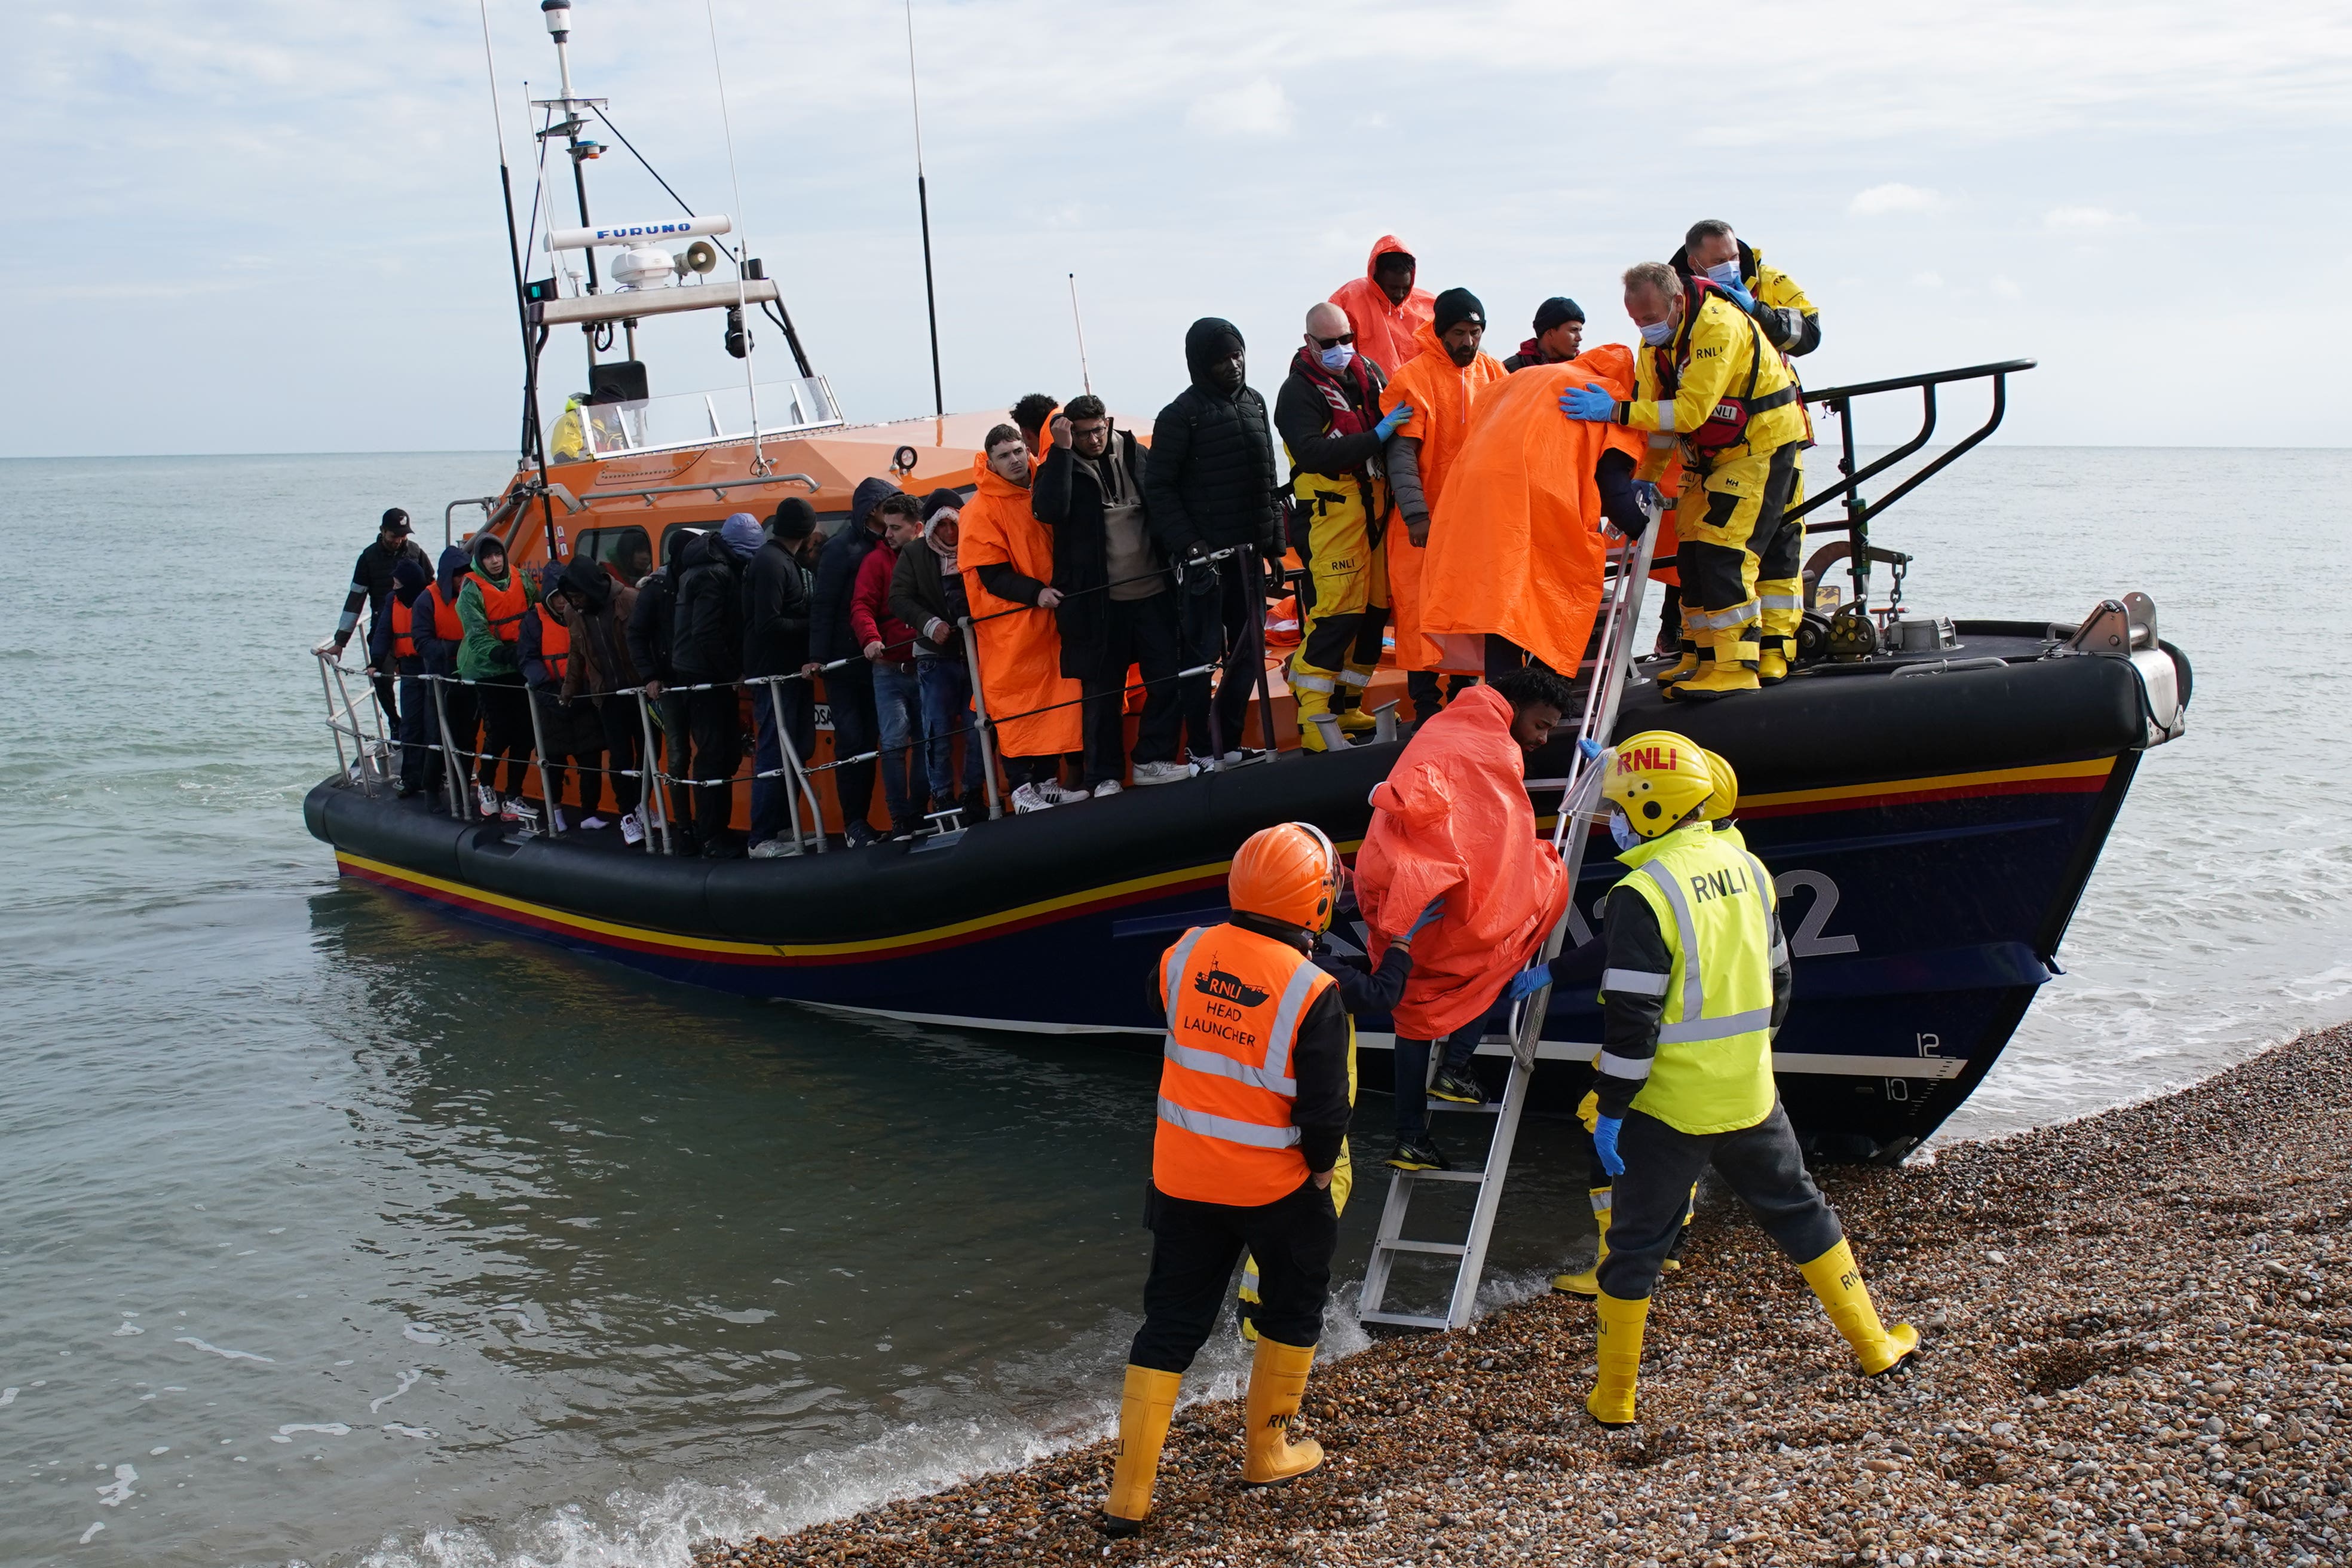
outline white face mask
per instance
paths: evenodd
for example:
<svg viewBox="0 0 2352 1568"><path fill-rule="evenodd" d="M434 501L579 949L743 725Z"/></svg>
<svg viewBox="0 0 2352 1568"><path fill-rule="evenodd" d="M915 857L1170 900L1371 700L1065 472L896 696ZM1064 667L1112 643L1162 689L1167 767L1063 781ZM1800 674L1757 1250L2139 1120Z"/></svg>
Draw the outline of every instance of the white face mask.
<svg viewBox="0 0 2352 1568"><path fill-rule="evenodd" d="M1671 340L1674 332L1674 322L1670 319L1641 327L1641 335L1645 344L1654 348L1665 346Z"/></svg>
<svg viewBox="0 0 2352 1568"><path fill-rule="evenodd" d="M1707 268L1705 274L1710 280L1719 285L1729 286L1739 282L1739 269L1736 255L1733 258Z"/></svg>
<svg viewBox="0 0 2352 1568"><path fill-rule="evenodd" d="M1319 360L1324 368L1336 373L1346 370L1351 363L1356 352L1350 344L1342 344L1319 351Z"/></svg>
<svg viewBox="0 0 2352 1568"><path fill-rule="evenodd" d="M1628 817L1622 809L1612 805L1609 813L1609 827L1613 841L1620 851L1629 851L1638 847L1644 841L1633 826Z"/></svg>

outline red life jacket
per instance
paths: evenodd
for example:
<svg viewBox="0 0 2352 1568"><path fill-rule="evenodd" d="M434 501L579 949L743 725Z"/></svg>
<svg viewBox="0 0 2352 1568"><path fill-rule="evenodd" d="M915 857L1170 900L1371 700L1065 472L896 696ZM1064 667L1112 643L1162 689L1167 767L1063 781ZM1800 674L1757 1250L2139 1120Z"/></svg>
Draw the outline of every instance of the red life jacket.
<svg viewBox="0 0 2352 1568"><path fill-rule="evenodd" d="M1315 386L1326 401L1332 436L1360 434L1373 428L1379 421L1379 392L1360 352L1353 357L1346 370L1334 374L1321 365L1319 359L1302 347L1294 357L1293 369Z"/></svg>
<svg viewBox="0 0 2352 1568"><path fill-rule="evenodd" d="M1750 370L1743 395L1724 396L1698 428L1681 435L1685 450L1702 461L1743 441L1751 416L1796 402L1800 390L1794 382L1759 400L1754 395L1763 353L1773 351L1752 316L1738 308L1723 289L1703 276L1686 275L1684 279L1684 314L1676 337L1666 348L1653 350L1662 397L1671 400L1688 364L1694 327L1700 309L1710 296L1731 304L1749 329L1753 349Z"/></svg>
<svg viewBox="0 0 2352 1568"><path fill-rule="evenodd" d="M508 586L500 588L477 570L468 572L466 575L477 584L490 629L500 641L513 643L519 638L520 621L533 607L520 573L509 569Z"/></svg>
<svg viewBox="0 0 2352 1568"><path fill-rule="evenodd" d="M397 661L418 658L413 633L414 604L402 604L395 596L389 606L393 653Z"/></svg>
<svg viewBox="0 0 2352 1568"><path fill-rule="evenodd" d="M443 598L437 583L424 590L420 597L430 597L433 636L442 641L455 643L462 639L463 626L456 609L454 595L447 598Z"/></svg>
<svg viewBox="0 0 2352 1568"><path fill-rule="evenodd" d="M550 612L544 602L533 607L540 624L540 658L548 668L554 682L560 686L566 675L571 637L568 625Z"/></svg>

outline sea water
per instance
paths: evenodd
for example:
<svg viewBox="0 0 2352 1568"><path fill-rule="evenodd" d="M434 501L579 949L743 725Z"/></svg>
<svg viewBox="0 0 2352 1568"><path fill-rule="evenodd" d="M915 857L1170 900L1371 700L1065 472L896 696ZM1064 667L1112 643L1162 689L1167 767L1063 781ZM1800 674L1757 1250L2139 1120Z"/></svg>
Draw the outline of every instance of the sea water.
<svg viewBox="0 0 2352 1568"><path fill-rule="evenodd" d="M333 762L310 646L331 627L352 559L385 504L405 505L434 548L446 500L497 488L498 458L457 456L11 461L0 466L10 572L0 582L0 1561L105 1564L679 1564L698 1537L780 1530L1005 1464L1106 1428L1148 1246L1137 1225L1155 1062L1092 1044L963 1036L714 997L478 931L335 875L299 803ZM1997 1070L1943 1136L1975 1137L2078 1115L2195 1079L2301 1027L2352 1014L2352 840L2339 793L2352 768L2352 639L2338 606L2352 454L1986 449L1890 511L1875 540L1916 553L1906 601L1931 614L2074 619L2102 596L2143 588L2198 669L2188 738L2149 754L2047 986ZM1496 1239L1495 1296L1533 1289L1582 1224L1580 1184L1557 1126L1529 1123ZM1376 1202L1351 1205L1339 1272L1359 1271ZM1193 1386L1230 1390L1242 1358L1220 1341ZM1361 1154L1377 1160L1386 1101L1369 1100ZM1327 1343L1361 1342L1337 1310Z"/></svg>

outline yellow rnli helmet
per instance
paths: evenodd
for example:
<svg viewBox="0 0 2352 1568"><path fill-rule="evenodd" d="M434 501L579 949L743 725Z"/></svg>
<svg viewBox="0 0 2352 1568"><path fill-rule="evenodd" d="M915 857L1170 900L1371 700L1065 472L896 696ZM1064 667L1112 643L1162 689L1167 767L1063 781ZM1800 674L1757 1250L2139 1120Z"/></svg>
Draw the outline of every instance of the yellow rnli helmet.
<svg viewBox="0 0 2352 1568"><path fill-rule="evenodd" d="M1702 819L1713 823L1727 817L1737 806L1739 791L1738 775L1730 763L1719 754L1709 752L1706 754L1715 779L1715 787L1702 808Z"/></svg>
<svg viewBox="0 0 2352 1568"><path fill-rule="evenodd" d="M1602 797L1622 813L1633 834L1643 840L1656 838L1706 805L1718 791L1717 762L1708 752L1677 732L1656 731L1643 732L1617 743L1611 755L1602 786ZM1736 799L1736 781L1731 787Z"/></svg>

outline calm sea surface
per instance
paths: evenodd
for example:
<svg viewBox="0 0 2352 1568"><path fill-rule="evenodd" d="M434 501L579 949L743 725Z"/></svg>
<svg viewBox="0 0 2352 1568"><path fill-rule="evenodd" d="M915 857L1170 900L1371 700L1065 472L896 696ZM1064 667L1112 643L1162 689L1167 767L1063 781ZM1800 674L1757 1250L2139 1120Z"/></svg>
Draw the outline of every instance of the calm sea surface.
<svg viewBox="0 0 2352 1568"><path fill-rule="evenodd" d="M386 503L431 520L448 498L496 488L496 458L433 456L0 462L0 1563L120 1564L678 1564L698 1536L786 1528L1092 1434L1107 1423L1147 1251L1135 1210L1149 1156L1151 1060L1090 1047L958 1036L711 997L465 930L336 876L298 808L332 763L309 646L331 627L352 559ZM2189 738L2150 755L2062 953L2066 966L1947 1140L2075 1116L2199 1078L2301 1027L2352 1016L2351 632L2336 608L2351 533L2352 453L1989 450L1974 454L1888 516L1876 541L1918 552L1908 602L1950 615L2074 618L2101 595L2142 587L2198 668ZM1584 1223L1556 1129L1530 1125L1497 1242L1498 1293L1528 1288ZM1359 1268L1375 1204L1357 1204L1340 1270ZM1220 1345L1210 1371L1230 1383L1240 1358Z"/></svg>

